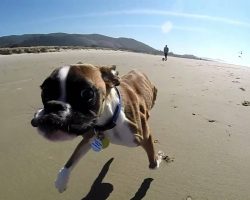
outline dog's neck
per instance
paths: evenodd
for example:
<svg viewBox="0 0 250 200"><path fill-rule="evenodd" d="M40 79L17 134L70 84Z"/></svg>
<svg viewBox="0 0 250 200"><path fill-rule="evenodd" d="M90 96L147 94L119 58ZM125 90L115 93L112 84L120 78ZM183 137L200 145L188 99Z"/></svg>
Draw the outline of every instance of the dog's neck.
<svg viewBox="0 0 250 200"><path fill-rule="evenodd" d="M98 116L97 122L96 124L100 126L105 125L113 116L115 112L117 106L120 102L119 96L116 90L117 89L112 88L109 94L105 100L103 106L103 110L99 117Z"/></svg>
<svg viewBox="0 0 250 200"><path fill-rule="evenodd" d="M110 91L109 95L108 95L103 104L103 110L99 117L98 117L97 121L97 125L101 126L104 125L113 117L117 106L120 102L120 98L116 90L117 89L112 88Z"/></svg>

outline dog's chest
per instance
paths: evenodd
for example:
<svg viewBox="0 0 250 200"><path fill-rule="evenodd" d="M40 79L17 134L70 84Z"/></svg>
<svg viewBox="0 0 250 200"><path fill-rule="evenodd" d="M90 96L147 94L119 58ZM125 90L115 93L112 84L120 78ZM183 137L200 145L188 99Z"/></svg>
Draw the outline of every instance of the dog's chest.
<svg viewBox="0 0 250 200"><path fill-rule="evenodd" d="M121 145L129 147L134 147L138 146L135 141L135 133L133 133L129 126L129 122L125 115L123 111L122 110L117 121L117 123L115 127L113 129L105 131L104 134L110 141L110 142L114 144Z"/></svg>

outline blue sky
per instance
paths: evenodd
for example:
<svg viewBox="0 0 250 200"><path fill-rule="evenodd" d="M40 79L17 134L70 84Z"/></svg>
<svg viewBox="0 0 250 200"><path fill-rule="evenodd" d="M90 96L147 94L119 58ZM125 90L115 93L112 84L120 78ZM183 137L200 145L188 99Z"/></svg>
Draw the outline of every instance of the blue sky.
<svg viewBox="0 0 250 200"><path fill-rule="evenodd" d="M11 35L16 35L30 33L48 33L55 32L78 33L97 33L115 37L127 37L136 39L149 45L157 49L163 49L166 43L172 52L183 54L193 54L198 56L224 60L231 63L235 63L250 66L250 0L244 0L154 0L50 0L0 0L0 36Z"/></svg>

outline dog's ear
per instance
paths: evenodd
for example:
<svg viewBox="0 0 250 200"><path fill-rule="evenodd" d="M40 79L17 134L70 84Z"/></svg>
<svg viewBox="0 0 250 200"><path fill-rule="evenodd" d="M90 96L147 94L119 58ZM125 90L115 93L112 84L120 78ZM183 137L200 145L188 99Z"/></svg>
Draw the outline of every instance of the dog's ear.
<svg viewBox="0 0 250 200"><path fill-rule="evenodd" d="M102 77L107 86L111 87L118 86L120 84L120 80L118 74L118 72L116 70L116 66L114 65L110 66L112 67L106 66L104 66L100 67L100 71L102 75Z"/></svg>

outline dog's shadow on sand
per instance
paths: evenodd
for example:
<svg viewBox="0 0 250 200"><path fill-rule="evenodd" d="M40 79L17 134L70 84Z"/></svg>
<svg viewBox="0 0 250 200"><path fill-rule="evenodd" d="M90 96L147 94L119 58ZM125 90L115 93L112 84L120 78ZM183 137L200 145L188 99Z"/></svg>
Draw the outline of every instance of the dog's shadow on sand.
<svg viewBox="0 0 250 200"><path fill-rule="evenodd" d="M114 159L115 158L111 158L103 167L100 173L93 183L89 192L86 196L81 199L84 200L104 200L108 199L108 198L112 192L114 187L113 186L111 183L102 183L102 182L108 171L111 164ZM153 180L152 178L145 178L143 182L133 198L129 199L132 200L140 200L144 198Z"/></svg>
<svg viewBox="0 0 250 200"><path fill-rule="evenodd" d="M115 158L111 158L103 167L100 173L93 183L89 192L82 200L105 200L108 198L110 194L113 190L113 185L109 183L102 183L103 180L107 173L109 169L110 165L114 159Z"/></svg>
<svg viewBox="0 0 250 200"><path fill-rule="evenodd" d="M148 178L144 179L144 180L140 187L133 198L129 199L132 200L140 200L144 198L151 184L151 182L155 179L149 178Z"/></svg>

